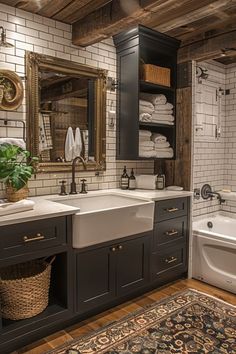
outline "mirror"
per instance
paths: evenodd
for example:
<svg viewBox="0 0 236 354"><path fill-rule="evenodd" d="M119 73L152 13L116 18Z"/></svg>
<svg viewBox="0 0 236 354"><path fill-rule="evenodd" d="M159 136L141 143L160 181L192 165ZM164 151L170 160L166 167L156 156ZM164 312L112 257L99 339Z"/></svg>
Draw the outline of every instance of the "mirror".
<svg viewBox="0 0 236 354"><path fill-rule="evenodd" d="M105 144L106 142L105 121L106 92L105 87L107 71L86 66L62 59L52 57L31 52L26 52L27 85L27 148L33 155L39 157L39 164L38 171L43 172L70 171L73 158L80 156L84 159L88 170L105 170ZM79 164L79 170L83 164Z"/></svg>

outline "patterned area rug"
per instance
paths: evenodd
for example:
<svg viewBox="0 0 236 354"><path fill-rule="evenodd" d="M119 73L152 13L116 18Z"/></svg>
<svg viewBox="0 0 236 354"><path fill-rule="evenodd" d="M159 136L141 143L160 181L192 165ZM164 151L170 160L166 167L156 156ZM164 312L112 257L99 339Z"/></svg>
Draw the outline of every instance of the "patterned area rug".
<svg viewBox="0 0 236 354"><path fill-rule="evenodd" d="M236 354L236 307L208 295L192 290L188 290L167 298L110 325L88 336L77 339L65 344L64 346L49 352L51 354L90 354L94 353L103 354L184 354L192 353L222 354Z"/></svg>

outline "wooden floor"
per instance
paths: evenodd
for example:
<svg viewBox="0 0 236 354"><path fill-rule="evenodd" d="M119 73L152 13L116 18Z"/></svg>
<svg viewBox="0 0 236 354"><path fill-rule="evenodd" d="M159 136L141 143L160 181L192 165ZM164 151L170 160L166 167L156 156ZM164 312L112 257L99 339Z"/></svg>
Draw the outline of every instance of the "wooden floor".
<svg viewBox="0 0 236 354"><path fill-rule="evenodd" d="M236 295L227 292L201 282L192 279L190 280L183 280L177 281L171 284L145 294L144 295L122 304L77 324L64 330L44 338L41 340L25 347L18 351L15 351L14 354L42 354L49 350L57 347L61 345L66 341L71 340L90 333L106 325L115 320L118 320L134 311L140 309L148 304L151 304L167 296L174 294L175 292L189 288L195 289L217 297L229 303L236 305Z"/></svg>

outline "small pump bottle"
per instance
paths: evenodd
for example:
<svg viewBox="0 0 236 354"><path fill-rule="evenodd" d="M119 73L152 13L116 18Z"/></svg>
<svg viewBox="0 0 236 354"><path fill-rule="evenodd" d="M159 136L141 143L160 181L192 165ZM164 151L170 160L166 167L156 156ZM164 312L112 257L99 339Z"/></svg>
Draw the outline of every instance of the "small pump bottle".
<svg viewBox="0 0 236 354"><path fill-rule="evenodd" d="M120 188L125 190L126 189L130 188L129 187L129 177L127 173L126 166L124 166L123 173L121 176Z"/></svg>
<svg viewBox="0 0 236 354"><path fill-rule="evenodd" d="M129 181L129 190L133 190L136 189L136 178L135 178L133 169L132 167L130 176Z"/></svg>

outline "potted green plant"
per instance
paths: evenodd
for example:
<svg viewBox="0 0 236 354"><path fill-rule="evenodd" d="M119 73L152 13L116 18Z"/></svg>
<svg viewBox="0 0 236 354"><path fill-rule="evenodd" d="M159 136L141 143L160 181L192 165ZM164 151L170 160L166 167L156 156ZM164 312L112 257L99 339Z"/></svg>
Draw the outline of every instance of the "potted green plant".
<svg viewBox="0 0 236 354"><path fill-rule="evenodd" d="M38 158L30 156L30 152L19 147L15 145L5 143L0 145L0 179L6 186L6 192L8 201L15 202L28 197L28 190L27 183L30 178L34 172L34 164L38 159Z"/></svg>

